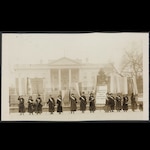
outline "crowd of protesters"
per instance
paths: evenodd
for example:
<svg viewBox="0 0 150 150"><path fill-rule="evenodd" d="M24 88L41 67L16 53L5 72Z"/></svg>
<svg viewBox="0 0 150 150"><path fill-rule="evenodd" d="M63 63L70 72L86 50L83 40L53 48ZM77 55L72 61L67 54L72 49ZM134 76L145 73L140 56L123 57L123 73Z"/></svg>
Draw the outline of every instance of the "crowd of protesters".
<svg viewBox="0 0 150 150"><path fill-rule="evenodd" d="M104 108L105 112L113 112L116 108L116 111L120 112L122 109L125 113L126 112L128 111L129 99L128 95L126 94L125 94L121 96L121 94L117 94L115 98L112 93L107 93L105 106ZM135 111L137 108L137 104L135 95L132 92L130 99L131 103L131 107L132 111ZM139 109L142 111L143 110L142 105L139 105Z"/></svg>
<svg viewBox="0 0 150 150"><path fill-rule="evenodd" d="M106 102L104 107L104 111L107 112L114 112L115 109L118 113L119 112L122 110L125 112L129 111L128 110L129 99L127 95L122 95L118 94L115 96L112 95L114 94L108 93L106 95ZM83 114L85 112L87 108L87 104L89 104L89 109L90 113L94 113L96 109L96 103L95 98L93 93L91 92L88 98L86 97L84 92L83 91L81 95L79 98L79 104L80 110ZM33 113L40 114L42 113L42 109L43 107L42 103L42 99L40 95L38 95L38 96L35 100L35 102L32 97L33 96L29 96L28 103L28 108L27 110L30 115L33 115ZM56 110L60 115L63 111L63 104L62 106L63 101L61 100L63 100L61 95L58 95L58 96L55 102L55 99L51 96L53 95L49 95L49 97L46 103L48 107L48 110L52 115L55 111L55 105L57 110ZM70 107L70 111L73 115L77 110L77 103L78 103L77 99L73 93L69 96ZM19 96L18 101L19 99L19 111L20 115L23 115L26 111L25 106L25 102L23 96ZM136 96L132 93L130 100L131 100L131 107L132 111L135 111L137 108L137 103L135 97ZM143 106L141 105L139 105L139 109L142 111L143 110Z"/></svg>

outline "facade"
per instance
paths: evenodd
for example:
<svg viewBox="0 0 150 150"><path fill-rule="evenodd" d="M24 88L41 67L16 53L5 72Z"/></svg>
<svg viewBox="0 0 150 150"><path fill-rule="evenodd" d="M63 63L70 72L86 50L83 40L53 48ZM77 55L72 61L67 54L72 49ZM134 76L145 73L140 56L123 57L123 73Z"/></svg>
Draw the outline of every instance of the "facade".
<svg viewBox="0 0 150 150"><path fill-rule="evenodd" d="M46 64L40 63L41 64L21 65L15 65L14 69L15 71L15 89L13 93L17 96L21 95L28 96L32 94L33 97L38 95L36 94L41 94L46 101L46 97L50 94L54 95L54 97L59 94L61 90L71 91L72 92L76 93L74 86L74 84L78 82L82 82L82 86L80 90L85 92L87 94L92 91L95 87L98 73L101 68L103 68L107 76L108 75L113 71L113 69L112 65L108 64L92 64L88 62L88 61L84 63L80 60L77 59L75 60L65 57L55 60L50 61ZM30 93L29 91L29 85L31 89ZM12 95L14 94L9 94Z"/></svg>
<svg viewBox="0 0 150 150"><path fill-rule="evenodd" d="M31 83L32 89L32 94L42 94L45 92L49 92L47 93L53 92L57 92L63 90L74 90L74 83L78 82L82 82L82 90L86 92L86 91L90 91L94 89L95 83L96 78L100 69L100 68L104 68L104 71L108 74L113 71L113 70L112 66L107 64L103 65L98 64L82 63L81 61L77 60L72 60L68 58L64 57L57 60L55 60L46 64L26 65L17 65L15 66L16 80L16 91L18 95L27 95L28 93L27 88L28 90L27 83L27 79L29 78Z"/></svg>
<svg viewBox="0 0 150 150"><path fill-rule="evenodd" d="M55 99L62 90L66 90L64 101L67 106L69 100L68 96L70 92L74 93L77 97L78 99L78 94L75 88L75 83L82 83L80 86L80 92L84 91L86 95L90 96L89 95L89 93L95 89L97 82L97 77L100 70L103 69L104 72L107 78L107 86L108 92L112 90L109 89L112 88L113 90L112 84L110 84L111 80L110 76L115 73L119 76L120 76L112 64L92 64L87 61L84 64L81 60L75 59L77 60L73 60L67 57L63 57L57 60L52 60L50 61L46 64L41 63L39 64L35 64L15 65L14 69L15 75L15 86L14 88L10 88L9 92L10 104L11 106L15 105L15 107L18 103L17 99L19 95L23 95L26 101L27 101L29 96L32 95L33 99L37 99L36 98L39 93L42 96L43 102L45 105L49 95L51 94ZM130 86L130 84L127 85Z"/></svg>

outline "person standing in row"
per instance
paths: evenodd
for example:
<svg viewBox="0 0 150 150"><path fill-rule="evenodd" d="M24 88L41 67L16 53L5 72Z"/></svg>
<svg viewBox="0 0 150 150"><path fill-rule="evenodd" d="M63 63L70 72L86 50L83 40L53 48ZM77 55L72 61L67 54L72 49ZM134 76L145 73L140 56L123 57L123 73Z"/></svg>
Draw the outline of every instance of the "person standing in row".
<svg viewBox="0 0 150 150"><path fill-rule="evenodd" d="M135 98L135 96L132 92L131 97L131 107L132 111L136 111L134 110L137 109L137 104Z"/></svg>
<svg viewBox="0 0 150 150"><path fill-rule="evenodd" d="M125 95L123 97L123 109L126 113L128 109L128 97L129 96Z"/></svg>
<svg viewBox="0 0 150 150"><path fill-rule="evenodd" d="M109 93L106 93L106 99L104 109L105 112L110 112L110 106L109 97Z"/></svg>
<svg viewBox="0 0 150 150"><path fill-rule="evenodd" d="M113 112L114 110L115 104L115 100L114 102L115 99L113 95L112 96L112 92L108 98L109 100L110 111Z"/></svg>
<svg viewBox="0 0 150 150"><path fill-rule="evenodd" d="M122 108L121 103L121 96L118 94L116 97L116 109L119 113L120 112Z"/></svg>
<svg viewBox="0 0 150 150"><path fill-rule="evenodd" d="M60 94L57 99L57 111L60 115L61 113L62 111L63 113L62 106L62 96Z"/></svg>
<svg viewBox="0 0 150 150"><path fill-rule="evenodd" d="M87 105L86 99L86 95L85 97L84 92L82 92L82 96L80 96L79 100L80 98L80 109L82 112L83 114L86 109L86 103Z"/></svg>
<svg viewBox="0 0 150 150"><path fill-rule="evenodd" d="M34 106L32 96L29 96L28 103L28 110L29 114L32 114L33 116Z"/></svg>
<svg viewBox="0 0 150 150"><path fill-rule="evenodd" d="M73 93L72 93L70 97L70 105L71 113L74 113L75 112L77 108L76 103L77 105L77 100Z"/></svg>
<svg viewBox="0 0 150 150"><path fill-rule="evenodd" d="M42 99L39 94L36 100L36 108L35 112L38 114L41 114L42 112L42 105L43 107L42 103Z"/></svg>
<svg viewBox="0 0 150 150"><path fill-rule="evenodd" d="M95 99L93 93L91 93L89 99L89 108L90 112L93 112L93 114L96 108L95 105Z"/></svg>
<svg viewBox="0 0 150 150"><path fill-rule="evenodd" d="M51 96L53 95L50 95L47 103L49 106L49 111L52 115L55 110L55 101L53 97Z"/></svg>
<svg viewBox="0 0 150 150"><path fill-rule="evenodd" d="M19 96L18 98L19 104L19 109L20 115L24 115L25 109L24 103L24 99L23 96Z"/></svg>

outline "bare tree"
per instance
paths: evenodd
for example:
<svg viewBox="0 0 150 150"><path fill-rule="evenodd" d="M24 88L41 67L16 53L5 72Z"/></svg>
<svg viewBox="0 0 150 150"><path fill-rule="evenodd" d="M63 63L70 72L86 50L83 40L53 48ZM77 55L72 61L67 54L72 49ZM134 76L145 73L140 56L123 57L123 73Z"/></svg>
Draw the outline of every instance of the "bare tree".
<svg viewBox="0 0 150 150"><path fill-rule="evenodd" d="M130 48L126 48L125 51L125 52L122 59L121 68L121 73L124 74L125 74L132 77L132 76L136 76L135 77L137 80L137 76L142 74L143 70L143 58L142 49L141 45L140 45L137 43L133 43L128 47Z"/></svg>

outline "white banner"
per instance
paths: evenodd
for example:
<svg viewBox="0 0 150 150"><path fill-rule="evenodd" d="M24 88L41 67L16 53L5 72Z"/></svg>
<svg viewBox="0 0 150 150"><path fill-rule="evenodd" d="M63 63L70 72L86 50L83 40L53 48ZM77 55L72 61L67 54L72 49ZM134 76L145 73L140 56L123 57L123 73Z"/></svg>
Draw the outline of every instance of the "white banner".
<svg viewBox="0 0 150 150"><path fill-rule="evenodd" d="M97 86L96 99L96 104L105 104L106 99L107 87L108 86Z"/></svg>
<svg viewBox="0 0 150 150"><path fill-rule="evenodd" d="M61 90L62 100L64 99L66 92L66 90Z"/></svg>
<svg viewBox="0 0 150 150"><path fill-rule="evenodd" d="M138 92L136 80L135 76L132 78L133 82L133 92L134 94L138 94Z"/></svg>
<svg viewBox="0 0 150 150"><path fill-rule="evenodd" d="M116 76L116 86L117 84L116 89L116 93L121 93L122 89L121 91L121 84L122 82L121 81L122 77L118 76Z"/></svg>
<svg viewBox="0 0 150 150"><path fill-rule="evenodd" d="M122 87L122 93L124 94L128 94L127 79L127 77L123 77L123 83L122 81L123 86L122 84L123 89Z"/></svg>
<svg viewBox="0 0 150 150"><path fill-rule="evenodd" d="M27 78L27 93L28 95L32 95L32 87L30 78Z"/></svg>
<svg viewBox="0 0 150 150"><path fill-rule="evenodd" d="M23 95L22 86L22 78L19 77L18 79L19 85L19 95Z"/></svg>
<svg viewBox="0 0 150 150"><path fill-rule="evenodd" d="M62 102L62 107L64 107L64 100L63 100L66 94L66 90L61 90Z"/></svg>
<svg viewBox="0 0 150 150"><path fill-rule="evenodd" d="M79 84L77 81L74 85L75 89L77 92L79 97L80 97Z"/></svg>

